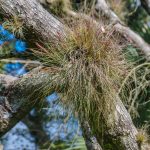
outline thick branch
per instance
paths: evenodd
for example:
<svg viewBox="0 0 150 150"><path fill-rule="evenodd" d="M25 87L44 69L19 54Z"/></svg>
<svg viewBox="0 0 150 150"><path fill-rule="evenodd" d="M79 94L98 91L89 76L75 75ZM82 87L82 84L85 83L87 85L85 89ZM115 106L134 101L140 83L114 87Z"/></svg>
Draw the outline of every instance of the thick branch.
<svg viewBox="0 0 150 150"><path fill-rule="evenodd" d="M118 32L126 37L126 39L133 41L137 47L139 47L145 55L148 61L149 59L150 61L150 45L143 40L140 36L128 27L125 26L119 23L118 23L114 26L116 30L117 32L118 30Z"/></svg>
<svg viewBox="0 0 150 150"><path fill-rule="evenodd" d="M26 27L28 27L28 29L33 29L34 32L38 33L40 40L41 38L46 39L51 39L49 38L55 39L53 38L58 39L60 35L60 37L61 37L65 36L63 30L64 32L64 25L56 19L50 14L45 10L42 7L36 0L0 0L0 9L3 13L3 15L19 15L23 21ZM32 32L31 34L33 34ZM43 37L40 37L41 36Z"/></svg>
<svg viewBox="0 0 150 150"><path fill-rule="evenodd" d="M115 24L115 26L114 26L116 30L117 31L121 34L122 34L128 39L132 40L136 45L138 47L141 49L149 61L150 59L150 45L145 42L138 34L133 31L128 27L124 26L118 17L108 6L105 0L97 0L96 9L97 11L101 12L101 14L107 17L109 22Z"/></svg>
<svg viewBox="0 0 150 150"><path fill-rule="evenodd" d="M10 86L10 85L13 81L17 80L17 78L9 75L1 74L0 75L0 94L4 94L2 92L4 87L5 89Z"/></svg>
<svg viewBox="0 0 150 150"><path fill-rule="evenodd" d="M34 70L30 73L26 75L21 78L13 78L15 77L1 75L0 78L1 79L0 81L2 89L0 93L0 136L1 136L11 129L14 125L22 119L35 105L38 100L42 100L38 98L41 97L44 91L44 85L49 81L47 80L51 78L50 74L42 70L37 69L39 70ZM53 92L50 89L49 87L49 92Z"/></svg>
<svg viewBox="0 0 150 150"><path fill-rule="evenodd" d="M104 122L106 125L106 129L105 133L112 141L115 147L114 148L114 149L118 149L118 148L122 150L137 150L139 149L137 144L136 137L137 133L138 133L136 128L135 127L132 122L132 120L129 114L125 108L122 102L118 96L116 96L116 100L113 101L111 105L114 107L112 110L108 110L109 108L110 107L106 107L106 110L104 110L108 112L104 112Z"/></svg>

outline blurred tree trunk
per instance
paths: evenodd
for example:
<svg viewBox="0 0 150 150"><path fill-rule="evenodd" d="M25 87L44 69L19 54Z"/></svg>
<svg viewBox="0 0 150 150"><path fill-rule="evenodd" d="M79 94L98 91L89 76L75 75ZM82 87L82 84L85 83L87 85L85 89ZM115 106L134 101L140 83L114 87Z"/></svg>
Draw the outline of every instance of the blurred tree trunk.
<svg viewBox="0 0 150 150"><path fill-rule="evenodd" d="M150 0L141 0L141 3L142 5L150 16Z"/></svg>

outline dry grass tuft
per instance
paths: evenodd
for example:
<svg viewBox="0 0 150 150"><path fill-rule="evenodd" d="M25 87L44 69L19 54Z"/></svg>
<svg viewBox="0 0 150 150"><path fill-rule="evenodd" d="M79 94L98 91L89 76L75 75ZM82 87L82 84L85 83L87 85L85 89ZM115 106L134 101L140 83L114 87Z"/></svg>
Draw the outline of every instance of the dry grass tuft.
<svg viewBox="0 0 150 150"><path fill-rule="evenodd" d="M57 43L52 42L48 43L43 46L37 44L39 50L33 50L34 54L41 60L41 62L50 68L55 68L56 71L54 81L50 81L56 84L56 92L60 93L61 101L65 106L75 113L77 112L81 120L83 119L92 120L94 125L96 125L98 131L100 120L100 116L104 113L111 113L112 107L116 97L116 94L121 84L122 79L123 79L127 72L127 67L122 50L122 46L119 45L119 42L114 30L104 26L95 27L92 22L85 21L81 21L77 22L70 26L72 31L66 39Z"/></svg>

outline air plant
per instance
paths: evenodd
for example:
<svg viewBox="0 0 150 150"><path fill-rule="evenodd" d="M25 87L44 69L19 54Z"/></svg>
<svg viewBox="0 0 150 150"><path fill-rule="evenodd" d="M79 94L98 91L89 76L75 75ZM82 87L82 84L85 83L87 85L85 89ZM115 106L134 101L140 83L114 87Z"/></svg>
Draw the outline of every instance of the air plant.
<svg viewBox="0 0 150 150"><path fill-rule="evenodd" d="M101 26L97 27L91 22L83 20L78 21L71 26L71 31L66 38L58 42L50 41L49 43L41 45L37 43L38 49L32 51L44 65L49 69L54 71L54 77L46 83L55 85L55 91L59 93L60 99L63 104L66 108L74 113L78 113L78 117L82 120L86 119L95 126L98 126L93 130L100 130L99 126L101 116L105 116L112 113L111 112L114 106L113 104L116 98L116 94L119 88L124 77L126 76L128 68L122 50L123 45L119 45L120 42L118 37L114 30L109 27L105 26Z"/></svg>

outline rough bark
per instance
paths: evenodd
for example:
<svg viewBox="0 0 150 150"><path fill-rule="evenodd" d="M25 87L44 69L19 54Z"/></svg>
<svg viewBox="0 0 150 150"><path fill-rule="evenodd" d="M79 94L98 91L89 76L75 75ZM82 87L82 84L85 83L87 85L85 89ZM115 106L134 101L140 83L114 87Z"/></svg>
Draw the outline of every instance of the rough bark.
<svg viewBox="0 0 150 150"><path fill-rule="evenodd" d="M43 85L45 85L51 77L50 74L42 70L41 70L37 69L39 70L34 70L28 74L25 75L21 78L17 78L19 79L9 76L5 75L1 75L0 78L1 87L0 96L0 136L4 135L7 131L8 131L26 115L35 105L38 100L42 100L37 97L41 97L44 89ZM48 91L51 92L51 90Z"/></svg>
<svg viewBox="0 0 150 150"><path fill-rule="evenodd" d="M6 112L12 114L5 118L5 112L2 111L2 123L0 124L1 128L3 127L0 132L2 136L7 131L21 119L34 105L32 105L35 101L37 97L37 93L42 89L35 91L32 98L26 97L34 90L32 89L37 89L46 82L50 75L44 72L39 72L35 73L31 73L25 76L21 79L17 80L17 82L12 84L7 92L3 95L8 102L11 108L10 110L4 107L6 110ZM66 32L65 27L57 20L40 6L39 6L35 0L29 1L31 0L18 0L14 1L10 0L0 0L0 8L5 12L9 14L19 14L23 19L26 26L32 28L32 30L36 32L41 34L42 38L47 39L51 39L49 38L56 39L63 38ZM109 123L108 115L106 119L105 117L106 126L109 127L108 134L112 139L117 138L119 142L123 148L122 150L139 150L136 142L136 138L137 131L133 124L129 114L119 98L117 98L117 102L113 111L114 118L111 118L112 126ZM2 126L4 122L7 122L6 126ZM59 37L58 35L59 32Z"/></svg>
<svg viewBox="0 0 150 150"><path fill-rule="evenodd" d="M141 0L141 3L142 5L149 15L150 15L150 0Z"/></svg>
<svg viewBox="0 0 150 150"><path fill-rule="evenodd" d="M150 45L143 40L138 34L133 31L128 27L127 27L123 24L119 18L109 7L105 0L97 0L96 9L96 10L100 12L101 15L106 17L108 22L114 24L114 26L116 30L117 31L122 35L123 35L127 38L125 39L129 39L135 43L137 47L139 47L143 52L149 61L150 59Z"/></svg>
<svg viewBox="0 0 150 150"><path fill-rule="evenodd" d="M33 29L30 31L34 31L32 34L35 32L38 33L40 40L41 38L46 39L51 39L49 38L55 39L53 38L58 39L60 35L60 37L61 37L65 36L64 31L63 33L65 27L64 26L61 22L56 19L49 13L45 10L43 8L36 0L0 0L0 9L4 16L5 15L9 15L7 16L13 15L17 15L21 18L24 23L25 26L29 28L27 29ZM40 37L41 36L43 37Z"/></svg>
<svg viewBox="0 0 150 150"><path fill-rule="evenodd" d="M136 138L137 132L138 134L137 130L133 124L132 120L129 114L125 108L122 102L118 96L116 96L116 101L113 101L112 104L114 107L112 111L110 113L110 110L105 110L107 111L106 115L107 114L104 119L104 121L106 125L107 131L105 132L109 135L108 136L112 138L112 142L114 142L115 148L115 149L128 150L138 150L139 148L137 144ZM109 115L108 113L109 111Z"/></svg>

